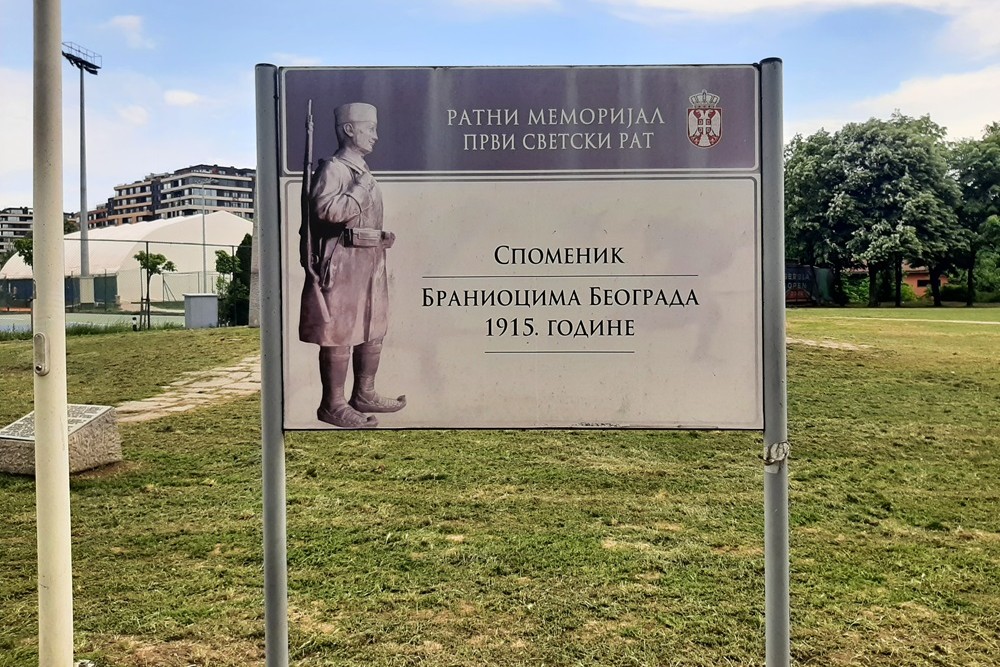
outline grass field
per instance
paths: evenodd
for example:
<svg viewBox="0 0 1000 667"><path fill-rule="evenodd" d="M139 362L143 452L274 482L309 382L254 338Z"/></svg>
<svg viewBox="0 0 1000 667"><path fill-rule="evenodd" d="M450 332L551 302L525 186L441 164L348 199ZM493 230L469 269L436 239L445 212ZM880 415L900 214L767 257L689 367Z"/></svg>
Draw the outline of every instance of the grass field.
<svg viewBox="0 0 1000 667"><path fill-rule="evenodd" d="M759 434L700 432L469 431L289 434L287 438L290 624L293 665L448 666L763 665L762 475ZM1000 386L1000 309L795 310L788 313L793 657L797 665L996 666L1000 653ZM121 426L127 462L72 479L76 653L102 667L263 665L259 401L247 399L159 420ZM227 329L78 337L69 341L70 401L111 404L151 395L183 371L235 361L256 349L256 331ZM37 664L34 486L30 478L0 477L0 667ZM26 341L0 342L0 421L6 423L31 410L30 346Z"/></svg>

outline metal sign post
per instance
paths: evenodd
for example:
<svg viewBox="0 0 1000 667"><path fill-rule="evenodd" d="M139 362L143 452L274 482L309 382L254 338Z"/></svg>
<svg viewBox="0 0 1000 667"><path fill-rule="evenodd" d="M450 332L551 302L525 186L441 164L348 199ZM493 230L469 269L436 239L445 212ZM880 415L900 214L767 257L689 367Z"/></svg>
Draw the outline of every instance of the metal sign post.
<svg viewBox="0 0 1000 667"><path fill-rule="evenodd" d="M764 415L765 609L766 667L787 667L790 663L789 541L788 514L788 475L787 384L784 285L784 227L782 133L782 62L776 58L761 62L761 92L763 113L761 117L763 233L764 381Z"/></svg>
<svg viewBox="0 0 1000 667"><path fill-rule="evenodd" d="M281 393L282 370L280 336L281 320L280 310L281 296L279 271L280 251L277 175L277 83L273 66L258 66L256 70L257 124L257 194L256 223L260 263L264 267L260 279L262 443L264 538L265 632L267 667L288 667L287 578L284 436L282 425L283 400Z"/></svg>

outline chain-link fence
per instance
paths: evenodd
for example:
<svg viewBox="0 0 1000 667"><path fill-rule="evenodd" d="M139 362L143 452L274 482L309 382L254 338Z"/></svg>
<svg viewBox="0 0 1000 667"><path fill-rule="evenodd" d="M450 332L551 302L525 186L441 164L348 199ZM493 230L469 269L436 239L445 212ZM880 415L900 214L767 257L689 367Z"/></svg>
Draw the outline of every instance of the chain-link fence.
<svg viewBox="0 0 1000 667"><path fill-rule="evenodd" d="M79 244L66 244L66 264L71 273L65 279L65 299L67 311L85 310L139 312L147 299L153 310L183 311L185 294L219 293L222 299L235 275L217 271L217 252L225 253L226 257L246 256L243 269L249 270L249 245L244 246L168 241L122 239L88 239L89 276L79 275L80 264ZM3 267L3 274L0 278L0 310L11 311L29 310L34 296L31 267L20 258L14 258ZM238 263L224 262L225 268L230 269Z"/></svg>

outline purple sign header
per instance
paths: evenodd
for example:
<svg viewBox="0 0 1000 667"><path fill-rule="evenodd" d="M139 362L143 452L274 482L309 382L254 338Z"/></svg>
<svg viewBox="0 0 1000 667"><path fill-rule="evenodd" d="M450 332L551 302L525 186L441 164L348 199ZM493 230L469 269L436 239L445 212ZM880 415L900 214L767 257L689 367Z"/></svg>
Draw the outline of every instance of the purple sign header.
<svg viewBox="0 0 1000 667"><path fill-rule="evenodd" d="M377 107L378 148L369 157L370 168L379 172L498 172L680 170L758 170L759 109L758 70L752 65L733 66L508 68L292 68L281 69L284 173L300 173L305 147L305 124L308 101L312 101L314 132L313 154L317 159L333 155L337 147L333 109L346 103L363 102Z"/></svg>

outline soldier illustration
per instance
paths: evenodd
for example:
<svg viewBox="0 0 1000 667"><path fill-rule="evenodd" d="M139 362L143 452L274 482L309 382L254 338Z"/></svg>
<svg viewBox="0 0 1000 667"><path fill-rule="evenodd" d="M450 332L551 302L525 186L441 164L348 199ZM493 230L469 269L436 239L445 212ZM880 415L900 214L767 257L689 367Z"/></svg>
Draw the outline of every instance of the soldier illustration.
<svg viewBox="0 0 1000 667"><path fill-rule="evenodd" d="M379 423L372 413L396 412L406 406L406 397L384 398L375 391L375 381L388 322L388 292L386 270L386 250L394 245L395 234L383 230L383 203L380 188L364 160L377 143L377 108L367 103L352 103L337 107L334 112L339 148L331 158L321 160L312 174L312 117L310 100L307 118L307 144L303 179L302 224L300 231L300 258L306 273L298 325L300 340L319 345L319 367L323 393L316 415L321 421L343 428L373 428ZM350 401L345 398L345 386L352 355L354 381Z"/></svg>

